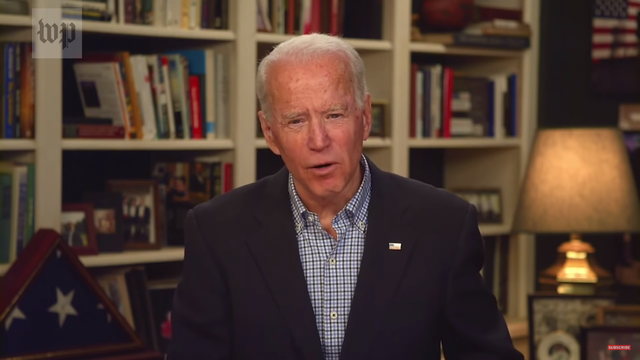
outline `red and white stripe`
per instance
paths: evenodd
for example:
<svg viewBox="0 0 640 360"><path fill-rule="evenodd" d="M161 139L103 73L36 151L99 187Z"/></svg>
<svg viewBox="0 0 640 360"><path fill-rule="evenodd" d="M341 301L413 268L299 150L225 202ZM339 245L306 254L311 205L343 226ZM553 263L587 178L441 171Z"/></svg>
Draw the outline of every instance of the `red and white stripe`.
<svg viewBox="0 0 640 360"><path fill-rule="evenodd" d="M637 25L637 17L640 10L640 0L629 0L628 11L628 15L626 19L620 19L600 18L594 17L593 22L592 47L592 58L595 60L626 57L632 57L638 55L638 40L636 35Z"/></svg>

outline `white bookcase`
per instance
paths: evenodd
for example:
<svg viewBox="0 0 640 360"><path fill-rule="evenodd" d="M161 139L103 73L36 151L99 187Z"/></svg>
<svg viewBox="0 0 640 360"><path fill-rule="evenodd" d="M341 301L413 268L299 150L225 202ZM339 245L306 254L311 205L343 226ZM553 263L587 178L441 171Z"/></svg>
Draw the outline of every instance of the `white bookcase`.
<svg viewBox="0 0 640 360"><path fill-rule="evenodd" d="M372 138L365 142L365 151L381 168L409 177L410 150L422 148L445 149L445 186L483 186L500 187L503 193L505 222L501 225L481 226L482 235L508 234L535 127L537 93L538 1L525 0L524 17L533 30L532 47L524 52L475 48L451 48L437 44L412 42L410 38L411 0L384 0L383 40L348 40L361 54L366 64L368 84L373 97L387 99L391 108L391 136L387 138ZM83 42L90 42L95 34L126 38L128 44L143 43L151 38L187 40L229 51L231 56L230 107L231 138L215 140L106 140L62 139L62 59L35 59L36 138L32 140L0 140L0 159L30 159L36 162L36 226L58 229L62 204L63 152L91 150L135 150L144 151L173 150L224 153L234 161L234 187L254 182L256 178L256 152L267 147L263 139L256 139L256 98L254 86L257 61L265 50L290 37L286 35L260 33L256 32L256 0L234 0L230 2L229 30L189 30L83 21ZM518 73L518 137L499 140L487 138L423 139L409 139L410 98L410 67L412 54L455 62L456 66L477 70L510 69ZM526 317L526 295L532 291L533 247L531 239L521 236L512 236L509 281L509 319L522 319ZM181 248L152 251L126 252L122 254L108 254L81 258L87 266L99 266L172 261L181 261ZM31 41L31 18L27 16L0 15L0 41ZM55 0L34 0L34 7L55 7ZM514 321L518 334L526 333L526 325ZM0 275L7 270L0 266Z"/></svg>

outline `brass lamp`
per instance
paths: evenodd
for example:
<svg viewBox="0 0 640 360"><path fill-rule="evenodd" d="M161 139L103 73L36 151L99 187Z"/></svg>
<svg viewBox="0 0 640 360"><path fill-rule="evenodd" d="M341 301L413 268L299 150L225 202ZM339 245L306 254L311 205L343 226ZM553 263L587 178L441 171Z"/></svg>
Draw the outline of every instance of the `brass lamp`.
<svg viewBox="0 0 640 360"><path fill-rule="evenodd" d="M562 244L558 249L558 262L542 272L537 280L547 289L555 287L558 293L593 294L600 288L606 288L614 282L611 274L597 265L594 254L595 250L591 245L582 241L581 234L608 233L632 233L640 231L640 206L628 155L621 131L616 128L563 128L557 129L540 129L536 135L514 219L513 231L538 234L571 234L569 241Z"/></svg>

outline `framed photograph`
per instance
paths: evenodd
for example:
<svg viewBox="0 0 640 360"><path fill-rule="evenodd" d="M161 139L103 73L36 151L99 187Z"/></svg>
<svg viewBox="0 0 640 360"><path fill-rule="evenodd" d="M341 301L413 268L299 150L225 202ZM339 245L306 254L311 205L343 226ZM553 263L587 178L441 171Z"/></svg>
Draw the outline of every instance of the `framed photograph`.
<svg viewBox="0 0 640 360"><path fill-rule="evenodd" d="M124 250L122 207L123 200L121 193L87 193L84 197L85 202L91 202L93 206L93 215L95 226L97 243L99 252L120 252Z"/></svg>
<svg viewBox="0 0 640 360"><path fill-rule="evenodd" d="M548 360L560 358L570 360L579 360L581 349L580 345L581 327L596 325L598 308L615 305L615 296L569 295L550 293L529 294L528 305L530 360Z"/></svg>
<svg viewBox="0 0 640 360"><path fill-rule="evenodd" d="M596 326L582 327L580 336L581 350L581 356L580 360L633 360L640 359L640 327L610 326L604 326L598 325ZM624 345L629 347L627 348L609 349L609 345Z"/></svg>
<svg viewBox="0 0 640 360"><path fill-rule="evenodd" d="M500 189L453 189L452 192L475 206L478 213L478 223L484 223L495 224L503 222L503 204Z"/></svg>
<svg viewBox="0 0 640 360"><path fill-rule="evenodd" d="M130 301L130 296L128 290L126 279L126 269L119 268L121 269L108 270L95 276L96 280L103 290L111 300L132 329L135 329L135 324Z"/></svg>
<svg viewBox="0 0 640 360"><path fill-rule="evenodd" d="M640 131L640 104L619 104L619 113L618 124L619 128L623 131Z"/></svg>
<svg viewBox="0 0 640 360"><path fill-rule="evenodd" d="M160 202L157 182L154 180L148 180L111 180L107 181L107 191L114 193L120 193L122 197L123 239L125 249L156 249L161 247L161 233Z"/></svg>
<svg viewBox="0 0 640 360"><path fill-rule="evenodd" d="M609 306L598 308L597 324L605 326L617 326L640 327L640 306L636 305L617 305L613 306Z"/></svg>
<svg viewBox="0 0 640 360"><path fill-rule="evenodd" d="M372 137L388 137L389 127L389 118L390 118L388 101L384 100L371 100L371 113L372 121L370 135Z"/></svg>
<svg viewBox="0 0 640 360"><path fill-rule="evenodd" d="M99 251L97 245L94 221L93 216L93 207L91 203L75 203L73 204L63 204L61 216L60 233L63 240L79 255L97 255Z"/></svg>

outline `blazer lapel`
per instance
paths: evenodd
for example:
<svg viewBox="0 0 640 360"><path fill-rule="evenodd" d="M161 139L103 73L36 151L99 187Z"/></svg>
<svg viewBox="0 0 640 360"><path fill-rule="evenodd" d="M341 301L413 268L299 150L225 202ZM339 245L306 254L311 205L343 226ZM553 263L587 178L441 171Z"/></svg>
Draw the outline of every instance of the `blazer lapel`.
<svg viewBox="0 0 640 360"><path fill-rule="evenodd" d="M290 206L287 186L288 172L284 167L272 178L267 186L262 203L256 209L255 214L261 225L253 236L248 239L248 244L257 263L263 273L265 280L269 287L272 295L290 329L302 359L315 360L323 360L323 353L318 332L314 313L308 292L306 281L300 259L296 235Z"/></svg>
<svg viewBox="0 0 640 360"><path fill-rule="evenodd" d="M384 173L369 161L372 178L371 198L369 206L369 216L368 227L363 256L354 295L351 304L350 313L340 358L341 360L360 359L365 358L367 352L380 325L380 322L401 278L414 246L414 238L404 225L403 217L406 212L408 205L397 201L397 194L404 190L395 187L390 174ZM400 249L390 250L390 243L400 243Z"/></svg>

